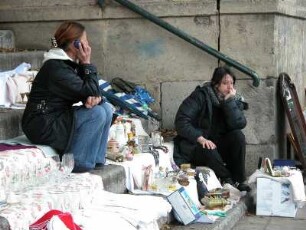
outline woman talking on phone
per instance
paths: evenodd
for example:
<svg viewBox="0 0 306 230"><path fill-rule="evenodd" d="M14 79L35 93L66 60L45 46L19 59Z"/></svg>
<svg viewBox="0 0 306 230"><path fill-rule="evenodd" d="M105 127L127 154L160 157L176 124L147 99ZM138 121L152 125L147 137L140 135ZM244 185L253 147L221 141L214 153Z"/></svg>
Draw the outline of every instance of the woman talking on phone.
<svg viewBox="0 0 306 230"><path fill-rule="evenodd" d="M108 103L104 102L100 94L96 67L91 62L91 48L89 44L84 26L78 22L68 21L61 24L56 31L52 39L52 48L44 54L43 64L34 80L22 120L22 128L25 134L32 143L49 145L58 151L60 155L67 153L73 153L75 163L73 172L85 172L104 165L105 161L106 148L109 130L112 119L112 108ZM74 106L74 103L82 102L82 106Z"/></svg>
<svg viewBox="0 0 306 230"><path fill-rule="evenodd" d="M236 78L227 67L217 67L214 71L211 81L206 83L202 87L198 86L189 97L186 98L180 106L176 115L175 124L176 130L178 134L174 141L175 145L174 158L177 165L184 163L189 163L193 166L206 166L212 169L221 180L222 183L229 183L236 186L240 191L249 191L250 187L243 183L245 180L245 154L246 148L245 137L241 130L246 126L246 119L242 110L247 109L247 103L236 93L235 84Z"/></svg>

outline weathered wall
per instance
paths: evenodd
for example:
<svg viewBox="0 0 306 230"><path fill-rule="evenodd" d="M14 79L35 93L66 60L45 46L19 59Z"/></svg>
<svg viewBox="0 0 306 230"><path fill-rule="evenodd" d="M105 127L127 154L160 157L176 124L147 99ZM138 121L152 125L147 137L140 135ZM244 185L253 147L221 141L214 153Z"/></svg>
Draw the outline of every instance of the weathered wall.
<svg viewBox="0 0 306 230"><path fill-rule="evenodd" d="M306 1L298 0L234 0L134 0L134 2L205 43L255 70L262 80L259 88L252 86L252 79L236 70L238 78L237 87L250 104L250 109L246 113L248 124L244 131L247 139L247 170L249 175L256 167L259 156L275 158L285 156L285 118L277 94L277 77L280 72L287 72L297 87L301 103L305 101L304 87L306 83L305 75L306 67L304 61L306 44L305 35ZM79 20L86 26L93 49L93 61L105 79L109 80L114 77L120 77L143 84L150 90L157 101L152 107L160 113L163 120L162 124L164 128L173 128L173 120L177 109L182 100L200 83L210 79L213 70L218 64L218 60L116 3L111 0L107 1L104 8L100 9L94 0L39 1L35 0L24 1L20 0L2 0L0 4L0 29L8 29L13 31L16 35L15 43L18 48L49 49L49 40L60 21L70 19Z"/></svg>
<svg viewBox="0 0 306 230"><path fill-rule="evenodd" d="M257 164L259 156L264 157L276 158L279 152L277 143L278 141L276 127L278 126L276 116L277 112L275 92L276 90L275 81L277 73L273 64L275 59L273 52L274 46L274 31L274 16L266 14L253 15L245 14L230 15L223 14L221 18L220 50L225 53L231 56L238 61L248 66L252 66L262 79L259 87L253 87L250 80L243 75L237 72L239 79L236 86L250 104L250 108L246 113L248 124L244 131L248 145L247 146L247 154L246 158L250 165L247 169L249 173L253 171ZM221 13L224 6L221 4ZM274 76L271 78L265 78L268 76Z"/></svg>
<svg viewBox="0 0 306 230"><path fill-rule="evenodd" d="M301 1L257 1L239 0L234 2L223 0L220 7L221 16L220 43L220 50L234 58L240 62L252 67L262 78L261 84L259 88L250 87L250 83L244 79L246 77L238 73L241 78L240 85L240 90L250 103L250 109L246 113L248 121L248 125L244 130L247 140L247 153L246 160L248 164L247 170L250 174L255 168L258 161L258 157L264 157L277 158L286 157L286 132L291 131L285 125L285 118L281 103L277 94L277 81L279 73L283 72L287 72L296 86L298 92L301 105L303 105L305 98L303 91L303 85L306 83L304 58L306 45L303 38L305 31L305 3Z"/></svg>

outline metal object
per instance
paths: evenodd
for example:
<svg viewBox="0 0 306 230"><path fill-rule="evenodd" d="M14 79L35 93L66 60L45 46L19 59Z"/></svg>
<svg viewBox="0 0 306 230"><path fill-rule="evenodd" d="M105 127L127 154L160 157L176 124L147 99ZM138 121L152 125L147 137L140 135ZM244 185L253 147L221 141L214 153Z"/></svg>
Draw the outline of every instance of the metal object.
<svg viewBox="0 0 306 230"><path fill-rule="evenodd" d="M206 207L204 208L212 209L218 207L223 207L227 205L231 204L231 202L223 198L211 197L205 197L201 199L201 203Z"/></svg>
<svg viewBox="0 0 306 230"><path fill-rule="evenodd" d="M113 0L135 12L147 19L163 28L172 33L191 44L195 46L213 56L223 61L229 65L246 74L250 76L253 80L253 86L258 87L260 80L256 72L253 70L247 67L229 57L215 49L207 45L201 41L193 37L181 30L175 27L142 8L135 4L127 0ZM102 7L104 0L98 0L98 3L102 9Z"/></svg>

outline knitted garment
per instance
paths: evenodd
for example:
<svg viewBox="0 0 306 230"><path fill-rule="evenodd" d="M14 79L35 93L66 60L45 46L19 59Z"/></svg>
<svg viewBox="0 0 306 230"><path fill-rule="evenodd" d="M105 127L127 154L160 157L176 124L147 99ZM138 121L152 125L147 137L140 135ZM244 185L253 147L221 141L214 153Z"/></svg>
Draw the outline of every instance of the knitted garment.
<svg viewBox="0 0 306 230"><path fill-rule="evenodd" d="M220 107L220 103L224 101L224 95L223 95L216 90L218 89L216 89L211 86L211 82L206 82L202 85L206 88L209 95L211 99L213 105L217 107ZM236 93L234 97L234 100L241 102L246 104L244 99L243 96L238 93ZM242 109L247 109L247 107L243 107Z"/></svg>

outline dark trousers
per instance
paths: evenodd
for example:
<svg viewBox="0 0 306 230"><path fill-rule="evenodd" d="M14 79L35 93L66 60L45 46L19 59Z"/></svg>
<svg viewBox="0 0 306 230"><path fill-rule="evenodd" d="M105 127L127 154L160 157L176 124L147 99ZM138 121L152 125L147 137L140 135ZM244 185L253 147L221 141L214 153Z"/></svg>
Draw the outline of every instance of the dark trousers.
<svg viewBox="0 0 306 230"><path fill-rule="evenodd" d="M215 173L218 178L221 178L221 181L227 178L232 178L234 182L242 182L246 179L245 174L245 156L246 148L245 137L241 130L234 130L221 137L215 141L217 148L213 150L211 150L204 148L199 144L197 146L193 154L192 165L197 166L206 166L212 169Z"/></svg>

